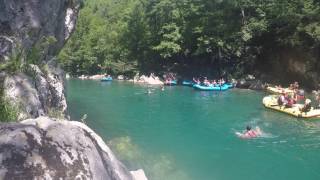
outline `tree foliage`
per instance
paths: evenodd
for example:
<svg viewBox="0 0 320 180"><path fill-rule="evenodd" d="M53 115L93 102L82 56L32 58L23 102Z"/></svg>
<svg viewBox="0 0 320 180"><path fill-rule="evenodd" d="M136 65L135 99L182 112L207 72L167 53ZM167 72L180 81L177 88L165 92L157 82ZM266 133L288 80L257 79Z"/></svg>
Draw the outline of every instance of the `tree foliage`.
<svg viewBox="0 0 320 180"><path fill-rule="evenodd" d="M147 69L151 70L160 69L176 64L181 66L199 64L206 67L222 66L231 66L240 72L240 68L251 68L258 61L261 54L271 48L278 48L307 49L311 51L320 48L320 2L315 0L195 0L91 0L85 2L85 8L81 11L77 29L60 56L61 61L67 70L75 74L88 74L106 71L113 73L123 73L130 71ZM320 55L314 54L318 60Z"/></svg>

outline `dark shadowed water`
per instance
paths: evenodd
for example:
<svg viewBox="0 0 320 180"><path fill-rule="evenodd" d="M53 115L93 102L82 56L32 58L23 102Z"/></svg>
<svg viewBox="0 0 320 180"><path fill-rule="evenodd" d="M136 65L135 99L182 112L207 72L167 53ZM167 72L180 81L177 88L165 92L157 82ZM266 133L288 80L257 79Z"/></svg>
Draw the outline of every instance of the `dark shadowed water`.
<svg viewBox="0 0 320 180"><path fill-rule="evenodd" d="M86 123L107 141L115 153L129 169L143 168L150 180L288 180L320 180L320 121L311 121L299 120L283 114L265 109L261 103L264 93L247 90L232 90L225 92L199 92L187 87L166 87L164 92L159 87L145 86L122 82L103 83L96 81L67 80L67 95L69 112L72 119L80 120L83 115L87 113ZM236 137L235 132L243 130L247 124L260 127L265 133L264 137L250 140L243 140ZM151 94L146 93L150 90Z"/></svg>

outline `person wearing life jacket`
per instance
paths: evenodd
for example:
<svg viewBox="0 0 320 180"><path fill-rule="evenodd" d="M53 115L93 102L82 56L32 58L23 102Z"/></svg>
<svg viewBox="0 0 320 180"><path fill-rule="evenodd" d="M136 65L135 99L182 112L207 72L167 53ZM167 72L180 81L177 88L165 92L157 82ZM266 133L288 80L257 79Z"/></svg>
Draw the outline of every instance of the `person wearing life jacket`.
<svg viewBox="0 0 320 180"><path fill-rule="evenodd" d="M207 78L206 76L204 79L204 82L203 82L205 86L210 86L210 82Z"/></svg>
<svg viewBox="0 0 320 180"><path fill-rule="evenodd" d="M285 108L292 108L295 103L296 105L296 102L293 96L291 95L286 94L285 97L286 104L285 102L284 106L285 104Z"/></svg>
<svg viewBox="0 0 320 180"><path fill-rule="evenodd" d="M280 96L279 96L277 101L279 106L282 106L287 104L286 95L283 91Z"/></svg>
<svg viewBox="0 0 320 180"><path fill-rule="evenodd" d="M285 108L292 108L293 106L294 103L295 105L294 100L292 97L288 96L287 101L286 105L285 103Z"/></svg>
<svg viewBox="0 0 320 180"><path fill-rule="evenodd" d="M213 80L212 84L214 85L212 86L217 86L217 84L216 80Z"/></svg>
<svg viewBox="0 0 320 180"><path fill-rule="evenodd" d="M300 109L301 112L305 112L306 113L310 111L311 109L311 100L310 99L306 99L305 102L304 106L301 108Z"/></svg>

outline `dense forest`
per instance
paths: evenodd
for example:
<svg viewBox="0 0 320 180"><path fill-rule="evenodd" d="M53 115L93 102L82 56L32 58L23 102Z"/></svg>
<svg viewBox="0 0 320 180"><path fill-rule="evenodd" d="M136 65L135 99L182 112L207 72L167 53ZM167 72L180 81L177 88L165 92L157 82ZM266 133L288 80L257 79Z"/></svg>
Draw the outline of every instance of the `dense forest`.
<svg viewBox="0 0 320 180"><path fill-rule="evenodd" d="M267 74L286 75L301 80L309 78L315 79L320 68L320 0L314 0L182 0L87 0L81 12L76 31L60 54L59 59L67 71L74 75L102 73L133 75L137 72L154 72L159 73L167 71L177 72L183 75L199 75L204 74L208 75L223 76L230 74L236 77L250 73L260 76Z"/></svg>

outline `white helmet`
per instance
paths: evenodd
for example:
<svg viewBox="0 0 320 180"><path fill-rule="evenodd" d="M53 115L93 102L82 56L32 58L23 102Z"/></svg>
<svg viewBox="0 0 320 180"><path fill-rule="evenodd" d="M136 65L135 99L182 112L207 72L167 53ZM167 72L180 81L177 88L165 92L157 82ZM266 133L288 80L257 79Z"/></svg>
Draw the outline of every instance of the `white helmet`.
<svg viewBox="0 0 320 180"><path fill-rule="evenodd" d="M310 99L306 99L305 102L305 104L310 104L311 102L311 100Z"/></svg>

